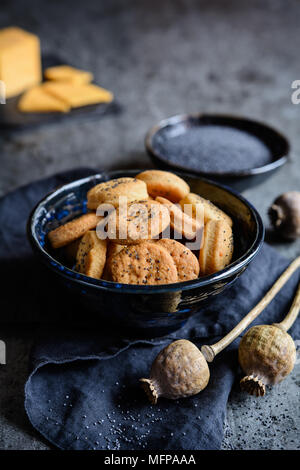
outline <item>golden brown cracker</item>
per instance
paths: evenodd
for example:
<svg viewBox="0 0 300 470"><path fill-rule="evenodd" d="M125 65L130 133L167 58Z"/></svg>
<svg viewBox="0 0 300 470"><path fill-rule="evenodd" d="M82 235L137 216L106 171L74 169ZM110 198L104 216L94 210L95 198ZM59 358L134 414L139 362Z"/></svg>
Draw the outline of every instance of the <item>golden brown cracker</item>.
<svg viewBox="0 0 300 470"><path fill-rule="evenodd" d="M190 191L188 184L180 177L170 172L158 170L147 170L137 175L136 178L145 182L147 185L148 192L151 197L155 198L158 196L164 197L173 202L178 202L186 196Z"/></svg>
<svg viewBox="0 0 300 470"><path fill-rule="evenodd" d="M145 241L139 244L127 247L112 258L110 268L112 281L128 284L149 285L157 285L173 283L178 281L178 278L176 265L172 257L165 248L155 243Z"/></svg>
<svg viewBox="0 0 300 470"><path fill-rule="evenodd" d="M201 275L209 275L224 269L231 261L233 253L233 236L231 227L223 220L209 220L204 228L204 236L203 245L200 250L199 257L200 271Z"/></svg>
<svg viewBox="0 0 300 470"><path fill-rule="evenodd" d="M160 204L156 201L148 200L143 201L136 201L126 206L121 206L113 213L111 215L108 222L108 238L118 244L127 245L139 243L154 238L158 238L159 235L169 224L170 219L168 211Z"/></svg>
<svg viewBox="0 0 300 470"><path fill-rule="evenodd" d="M198 278L199 272L199 263L197 257L186 247L181 243L175 240L171 239L167 239L163 238L163 239L157 241L156 243L165 248L169 252L173 259L176 265L178 274L178 281L186 281Z"/></svg>
<svg viewBox="0 0 300 470"><path fill-rule="evenodd" d="M100 279L102 275L106 260L107 242L106 240L102 240L98 238L96 231L89 231L83 236L78 249L76 259L76 270L81 273L93 278Z"/></svg>
<svg viewBox="0 0 300 470"><path fill-rule="evenodd" d="M125 202L129 203L135 201L144 200L148 198L147 185L142 181L134 178L126 177L111 180L99 184L90 189L87 194L87 205L89 209L97 209L100 204L110 204L118 208L120 197L127 198Z"/></svg>
<svg viewBox="0 0 300 470"><path fill-rule="evenodd" d="M191 205L192 209L192 214L194 218L196 215L197 207L203 208L204 214L204 221L205 225L209 220L225 220L228 224L228 225L232 227L233 223L231 218L223 211L218 207L208 200L194 193L190 193L179 202L183 210L185 205Z"/></svg>
<svg viewBox="0 0 300 470"><path fill-rule="evenodd" d="M53 248L57 249L58 248L65 246L69 244L75 240L81 237L89 230L95 229L98 223L102 218L95 215L94 211L83 215L64 224L53 230L48 233L48 238Z"/></svg>
<svg viewBox="0 0 300 470"><path fill-rule="evenodd" d="M203 225L198 221L194 219L187 214L182 211L180 206L174 204L165 198L161 197L157 197L156 201L164 205L168 209L170 216L170 223L171 227L176 233L189 240L194 240L197 236L200 238L202 233Z"/></svg>

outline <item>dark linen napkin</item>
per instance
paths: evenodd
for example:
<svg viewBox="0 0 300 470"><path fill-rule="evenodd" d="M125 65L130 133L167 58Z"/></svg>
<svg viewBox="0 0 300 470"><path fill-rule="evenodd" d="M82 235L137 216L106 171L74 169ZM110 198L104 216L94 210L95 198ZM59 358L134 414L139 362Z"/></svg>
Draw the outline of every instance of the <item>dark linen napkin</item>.
<svg viewBox="0 0 300 470"><path fill-rule="evenodd" d="M160 398L157 406L151 406L137 383L139 378L148 376L151 363L159 351L166 345L177 338L188 338L199 346L213 343L234 326L260 299L289 263L272 248L265 245L243 275L221 295L203 303L200 320L195 314L181 330L162 338L146 339L125 336L118 328L105 330L103 326L78 324L72 320L80 308L70 298L66 298L47 273L34 258L26 238L26 220L32 208L47 192L64 183L97 172L90 169L78 169L33 183L9 194L0 200L0 256L1 270L6 274L0 299L0 323L40 322L41 326L38 341L33 350L30 366L30 374L25 387L25 407L29 418L34 427L51 442L61 449L170 450L219 449L222 441L224 421L228 396L238 372L237 353L238 339L210 365L211 377L207 388L195 397L172 401ZM290 305L299 279L297 272L254 323L270 323L282 320ZM298 320L290 331L295 340L300 337L300 328Z"/></svg>

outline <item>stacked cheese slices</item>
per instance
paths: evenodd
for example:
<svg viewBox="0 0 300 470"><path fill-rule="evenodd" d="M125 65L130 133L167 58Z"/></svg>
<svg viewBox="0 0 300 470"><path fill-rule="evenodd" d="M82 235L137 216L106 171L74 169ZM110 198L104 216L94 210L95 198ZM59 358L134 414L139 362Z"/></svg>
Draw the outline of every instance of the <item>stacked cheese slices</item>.
<svg viewBox="0 0 300 470"><path fill-rule="evenodd" d="M18 102L18 109L23 112L30 113L61 112L65 113L74 108L101 103L110 103L113 99L113 94L107 90L91 83L93 76L90 72L77 69L67 65L61 65L48 68L44 72L45 81L42 82L40 43L39 39L36 35L29 33L18 27L10 27L0 30L0 80L4 83L6 91L6 98L16 96L23 92Z"/></svg>

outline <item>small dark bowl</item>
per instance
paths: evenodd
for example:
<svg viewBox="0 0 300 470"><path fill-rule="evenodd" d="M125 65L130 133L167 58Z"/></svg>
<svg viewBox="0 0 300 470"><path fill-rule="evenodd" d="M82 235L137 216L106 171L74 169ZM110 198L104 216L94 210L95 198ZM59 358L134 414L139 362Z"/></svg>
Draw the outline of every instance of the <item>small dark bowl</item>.
<svg viewBox="0 0 300 470"><path fill-rule="evenodd" d="M134 170L117 172L103 173L75 181L56 190L42 200L34 209L29 218L27 227L29 239L34 251L45 265L53 271L56 279L62 283L73 298L78 298L84 308L85 315L90 312L91 318L105 320L106 324L111 320L116 324L122 324L147 336L160 336L180 328L193 313L199 311L203 300L220 293L240 276L259 251L264 237L264 228L261 218L253 206L241 196L227 188L208 180L181 174L191 187L192 191L198 193L214 202L232 216L234 221L235 246L233 262L223 270L215 274L189 281L173 284L154 286L129 285L93 279L74 271L71 266L67 266L60 258L58 252L53 253L47 245L47 232L86 211L86 194L89 189L100 182L123 176L133 176L140 171Z"/></svg>
<svg viewBox="0 0 300 470"><path fill-rule="evenodd" d="M240 191L263 182L275 171L277 170L288 161L289 148L289 144L286 138L276 130L262 123L244 118L224 115L194 114L189 114L185 115L177 115L161 121L149 130L146 136L145 141L146 149L152 160L156 166L162 169L172 171L184 171L199 177L205 177L235 188ZM173 163L162 153L161 148L157 145L158 139L168 139L170 134L177 130L188 129L192 127L205 126L207 125L214 125L231 127L235 129L244 131L260 139L268 148L272 157L272 161L266 165L245 170L227 172L225 167L224 171L208 172L193 169L182 164Z"/></svg>

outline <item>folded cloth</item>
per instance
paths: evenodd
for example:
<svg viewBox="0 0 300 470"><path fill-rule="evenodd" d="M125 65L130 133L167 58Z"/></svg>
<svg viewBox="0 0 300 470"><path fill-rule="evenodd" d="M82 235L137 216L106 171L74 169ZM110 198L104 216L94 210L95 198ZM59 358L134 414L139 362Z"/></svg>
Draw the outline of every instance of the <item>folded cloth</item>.
<svg viewBox="0 0 300 470"><path fill-rule="evenodd" d="M53 444L62 449L125 449L170 450L219 449L222 441L224 421L228 397L238 370L237 353L238 339L210 364L211 377L207 388L194 397L173 401L161 398L156 406L150 405L138 384L138 378L147 376L153 359L164 346L178 338L187 338L199 346L213 343L232 328L261 298L290 262L266 245L239 279L221 295L202 303L201 320L195 314L182 329L163 338L148 339L125 337L116 327L115 331L77 326L70 322L80 308L68 298L51 295L56 287L51 278L34 259L26 237L26 220L33 206L48 192L61 184L97 172L92 169L79 169L33 183L9 194L0 200L0 260L2 271L6 273L0 302L1 322L39 321L52 320L52 326L41 326L38 343L33 349L30 367L31 371L25 387L25 407L29 418L34 427ZM295 274L254 323L270 323L280 321L286 313L291 303L299 278L299 272ZM300 337L300 325L297 321L291 329L292 336L296 339Z"/></svg>

